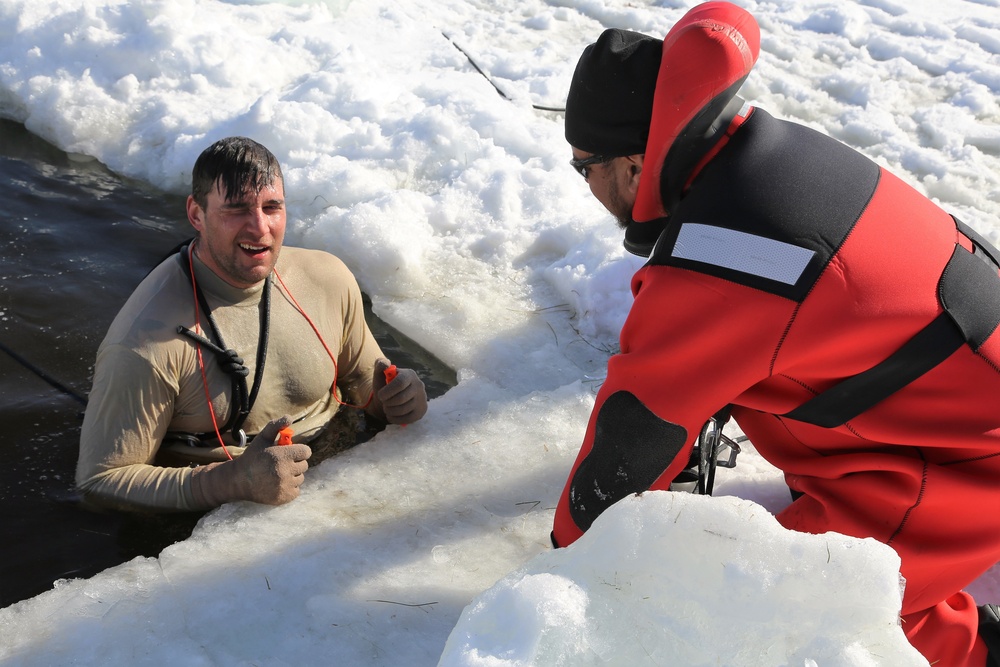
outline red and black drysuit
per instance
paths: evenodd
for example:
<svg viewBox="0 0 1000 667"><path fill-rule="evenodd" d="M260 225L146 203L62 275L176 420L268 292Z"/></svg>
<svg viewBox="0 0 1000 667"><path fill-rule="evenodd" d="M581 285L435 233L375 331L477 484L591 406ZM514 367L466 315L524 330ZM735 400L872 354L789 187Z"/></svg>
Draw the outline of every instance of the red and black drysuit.
<svg viewBox="0 0 1000 667"><path fill-rule="evenodd" d="M834 532L877 539L896 549L906 582L902 612L904 633L932 664L983 667L987 649L977 635L978 613L972 597L959 591L1000 560L1000 284L995 250L917 191L859 153L822 134L744 105L733 95L755 59L760 35L732 5L709 2L695 18L677 25L666 38L639 196L633 213L662 212L659 218L631 224L625 244L641 252L643 237L656 240L646 265L632 278L634 301L591 417L584 442L557 507L552 541L562 547L576 540L607 507L628 494L664 488L685 468L702 425L725 405L760 454L782 471L797 499L777 517L786 528L812 533ZM692 40L724 41L706 48L722 55L694 58L704 66L690 76L711 79L713 61L721 69L710 95L677 103L676 50ZM673 99L660 98L660 86L672 75ZM728 32L711 29L711 21L725 21Z"/></svg>

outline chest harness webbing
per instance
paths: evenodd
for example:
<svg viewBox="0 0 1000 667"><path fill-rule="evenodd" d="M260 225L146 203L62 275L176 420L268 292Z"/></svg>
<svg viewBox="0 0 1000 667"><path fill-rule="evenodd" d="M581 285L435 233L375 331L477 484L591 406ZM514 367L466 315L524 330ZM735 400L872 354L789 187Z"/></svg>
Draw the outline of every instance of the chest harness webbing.
<svg viewBox="0 0 1000 667"><path fill-rule="evenodd" d="M191 339L197 344L213 353L221 370L231 377L233 395L232 407L225 425L219 428L219 433L232 432L235 439L240 446L246 446L246 435L242 428L257 398L263 377L268 347L272 279L270 274L266 277L259 307L259 331L256 355L255 378L248 392L247 380L249 370L235 350L226 348L224 341L206 298L195 280L191 257L194 245L194 241L180 250L179 255L186 274L191 282L195 298L196 320L198 311L204 312L210 334L215 342L182 325L177 327L177 332Z"/></svg>

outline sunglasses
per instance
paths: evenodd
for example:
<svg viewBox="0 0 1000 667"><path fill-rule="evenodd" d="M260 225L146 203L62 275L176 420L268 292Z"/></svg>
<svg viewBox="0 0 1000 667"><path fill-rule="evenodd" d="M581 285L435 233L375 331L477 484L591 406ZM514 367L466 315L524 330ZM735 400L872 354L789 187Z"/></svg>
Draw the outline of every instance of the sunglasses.
<svg viewBox="0 0 1000 667"><path fill-rule="evenodd" d="M576 159L571 159L569 163L586 181L589 177L589 167L595 164L605 164L615 159L615 156L610 156L594 155L586 158Z"/></svg>

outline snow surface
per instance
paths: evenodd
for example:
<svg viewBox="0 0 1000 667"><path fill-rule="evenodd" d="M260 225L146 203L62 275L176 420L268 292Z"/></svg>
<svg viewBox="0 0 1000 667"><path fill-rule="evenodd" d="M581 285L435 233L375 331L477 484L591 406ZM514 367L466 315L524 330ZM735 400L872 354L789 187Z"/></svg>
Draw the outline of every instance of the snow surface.
<svg viewBox="0 0 1000 667"><path fill-rule="evenodd" d="M669 0L342 0L272 4L206 0L0 0L0 113L71 153L171 191L186 193L191 165L203 147L228 134L251 135L272 149L284 165L289 209L289 243L332 251L349 263L379 316L459 371L459 385L431 403L427 418L406 428L391 427L372 441L310 470L301 498L283 507L230 504L207 515L188 540L85 580L59 581L52 591L0 610L0 660L3 664L364 665L921 665L898 629L898 559L885 545L833 535L809 536L782 530L770 516L790 500L779 474L748 446L736 469L721 471L715 498L653 492L615 505L573 547L552 552L548 539L554 507L580 443L596 390L631 302L628 283L640 260L625 255L616 225L569 166L560 108L579 53L608 26L660 36L695 3ZM1000 0L745 0L762 27L762 56L742 95L773 113L821 129L884 164L995 242L1000 236ZM1000 601L1000 569L993 568L969 588L981 602Z"/></svg>

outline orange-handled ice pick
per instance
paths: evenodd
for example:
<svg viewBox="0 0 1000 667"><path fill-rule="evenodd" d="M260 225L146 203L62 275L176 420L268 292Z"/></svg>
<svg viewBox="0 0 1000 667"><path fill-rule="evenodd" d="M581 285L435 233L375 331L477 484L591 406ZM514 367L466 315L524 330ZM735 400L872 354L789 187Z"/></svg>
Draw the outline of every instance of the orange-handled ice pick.
<svg viewBox="0 0 1000 667"><path fill-rule="evenodd" d="M384 374L387 384L391 383L395 379L397 375L397 365L391 365L384 370ZM401 426L405 427L407 424L402 424Z"/></svg>
<svg viewBox="0 0 1000 667"><path fill-rule="evenodd" d="M396 378L397 374L397 369L396 365L391 365L384 370L384 374L387 384L392 382Z"/></svg>
<svg viewBox="0 0 1000 667"><path fill-rule="evenodd" d="M292 444L292 437L294 433L293 429L290 427L285 427L279 431L278 436L277 444L283 446Z"/></svg>

